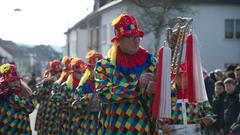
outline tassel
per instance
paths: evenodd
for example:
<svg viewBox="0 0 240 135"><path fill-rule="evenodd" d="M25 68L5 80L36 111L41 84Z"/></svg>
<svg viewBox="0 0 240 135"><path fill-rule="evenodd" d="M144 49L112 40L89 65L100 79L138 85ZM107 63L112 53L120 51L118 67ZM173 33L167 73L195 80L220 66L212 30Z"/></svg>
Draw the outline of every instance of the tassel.
<svg viewBox="0 0 240 135"><path fill-rule="evenodd" d="M158 119L163 118L171 118L171 82L170 78L171 56L171 51L169 47L161 47L159 51L157 67L157 75L156 86L156 90L155 94L153 107L152 114L155 119L158 118Z"/></svg>
<svg viewBox="0 0 240 135"><path fill-rule="evenodd" d="M206 101L208 100L206 92L206 90L203 77L203 72L201 62L199 49L196 41L197 41L195 36L191 35L190 34L187 38L186 58L187 68L187 72L188 90L188 94L189 102L201 102Z"/></svg>
<svg viewBox="0 0 240 135"><path fill-rule="evenodd" d="M193 39L192 35L188 35L187 39L186 40L186 62L187 78L187 96L189 100L189 102L194 102L196 101L195 94L195 90L196 92L195 87L194 77L193 70Z"/></svg>

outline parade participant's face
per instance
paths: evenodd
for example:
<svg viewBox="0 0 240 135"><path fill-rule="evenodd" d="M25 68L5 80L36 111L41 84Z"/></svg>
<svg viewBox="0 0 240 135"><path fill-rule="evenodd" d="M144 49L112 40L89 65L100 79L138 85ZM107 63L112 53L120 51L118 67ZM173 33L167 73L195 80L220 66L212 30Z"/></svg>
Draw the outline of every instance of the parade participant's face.
<svg viewBox="0 0 240 135"><path fill-rule="evenodd" d="M235 71L235 77L237 81L240 81L240 71Z"/></svg>
<svg viewBox="0 0 240 135"><path fill-rule="evenodd" d="M75 79L80 80L83 75L83 71L75 71L77 72L73 72L75 73L73 74Z"/></svg>
<svg viewBox="0 0 240 135"><path fill-rule="evenodd" d="M137 35L127 35L125 36L121 39L119 41L119 46L122 51L127 54L131 54L130 55L134 54L138 51L139 47L139 44L141 40L141 37Z"/></svg>
<svg viewBox="0 0 240 135"><path fill-rule="evenodd" d="M223 84L225 85L225 90L226 88L227 93L233 93L235 89L235 85L230 83L225 83L227 84Z"/></svg>
<svg viewBox="0 0 240 135"><path fill-rule="evenodd" d="M223 86L221 85L215 85L215 91L216 95L220 95L221 93L225 91Z"/></svg>
<svg viewBox="0 0 240 135"><path fill-rule="evenodd" d="M21 84L20 79L14 79L13 81L9 82L9 86L12 88L17 88L21 86Z"/></svg>

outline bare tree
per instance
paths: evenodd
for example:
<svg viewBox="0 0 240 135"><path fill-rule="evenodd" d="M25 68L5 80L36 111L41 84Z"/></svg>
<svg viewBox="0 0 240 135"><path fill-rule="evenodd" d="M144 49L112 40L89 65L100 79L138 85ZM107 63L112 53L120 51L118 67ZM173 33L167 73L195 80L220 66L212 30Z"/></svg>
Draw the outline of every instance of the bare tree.
<svg viewBox="0 0 240 135"><path fill-rule="evenodd" d="M138 13L140 13L141 19L138 20L141 22L139 22L144 28L145 33L152 32L153 32L154 37L155 41L154 47L155 57L157 54L157 50L159 49L160 45L161 34L164 29L165 28L171 24L173 19L177 17L176 14L182 13L186 13L188 10L185 4L183 3L188 0L129 0L129 2L131 2L135 4L140 9Z"/></svg>

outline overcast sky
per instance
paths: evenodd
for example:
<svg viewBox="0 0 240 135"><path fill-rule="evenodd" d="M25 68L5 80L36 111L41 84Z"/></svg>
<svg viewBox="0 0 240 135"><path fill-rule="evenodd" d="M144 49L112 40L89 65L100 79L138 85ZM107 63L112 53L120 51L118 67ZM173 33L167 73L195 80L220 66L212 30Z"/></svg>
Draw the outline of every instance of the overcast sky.
<svg viewBox="0 0 240 135"><path fill-rule="evenodd" d="M0 38L4 40L11 40L15 42L20 43L36 45L42 44L49 45L47 44L58 46L64 46L66 43L66 37L64 34L68 28L72 26L82 19L88 14L92 12L94 0L0 0ZM21 11L15 11L18 7Z"/></svg>

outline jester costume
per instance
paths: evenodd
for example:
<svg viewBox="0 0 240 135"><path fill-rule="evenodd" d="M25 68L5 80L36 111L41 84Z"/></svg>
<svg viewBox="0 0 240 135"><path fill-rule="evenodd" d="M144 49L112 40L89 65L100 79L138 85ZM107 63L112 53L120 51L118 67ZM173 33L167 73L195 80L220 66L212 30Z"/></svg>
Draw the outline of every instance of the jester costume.
<svg viewBox="0 0 240 135"><path fill-rule="evenodd" d="M81 121L79 124L80 127L78 131L79 134L84 135L97 134L98 118L99 109L98 106L97 96L95 92L95 81L90 79L88 79L83 85L78 87L78 89L77 94L79 98L80 96L80 100L75 103L74 106L78 111ZM80 106L82 107L79 107Z"/></svg>
<svg viewBox="0 0 240 135"><path fill-rule="evenodd" d="M145 89L139 87L139 79L142 73L154 73L155 69L156 59L144 49L140 47L137 53L133 55L129 55L125 54L117 46L116 66L112 64L109 58L105 58L96 64L96 69L97 87L98 97L100 101L100 107L99 124L98 134L106 134L110 135L121 134L149 134L150 116L151 112L149 111L151 107L152 101L152 95L147 94Z"/></svg>
<svg viewBox="0 0 240 135"><path fill-rule="evenodd" d="M54 81L58 78L58 74L60 74L61 69L60 65L60 61L56 60L52 60L54 61L50 61L49 64L50 69L45 72L46 80L43 80L42 84L39 84L38 88L36 93L37 93L38 100L39 106L36 118L35 129L37 132L38 130L38 134L54 134L56 133L55 118L55 113L57 109L55 104L51 101L51 91ZM46 78L50 78L52 79L46 79Z"/></svg>
<svg viewBox="0 0 240 135"><path fill-rule="evenodd" d="M65 67L62 68L62 72L60 78L56 81L53 84L51 90L51 102L54 107L53 107L51 112L54 119L53 121L52 128L53 132L52 133L56 134L60 134L61 132L61 122L62 111L62 107L60 106L61 96L55 94L55 93L59 93L61 89L61 84L66 81L69 75L70 69L71 58L64 56L62 60L62 63Z"/></svg>
<svg viewBox="0 0 240 135"><path fill-rule="evenodd" d="M30 124L29 114L32 113L35 108L36 102L36 97L33 95L22 94L24 90L23 89L22 85L18 86L14 88L10 88L10 83L17 83L15 82L11 82L17 79L21 79L22 77L17 75L17 69L15 65L7 64L5 64L0 67L0 70L3 76L0 80L1 80L0 84L1 88L0 111L0 134L18 134L31 135L32 133L31 129ZM9 89L6 91L1 91L5 89Z"/></svg>
<svg viewBox="0 0 240 135"><path fill-rule="evenodd" d="M77 105L73 106L72 104L74 100L75 102L76 94L75 96L77 86L79 85L80 79L74 77L74 74L79 74L79 72L83 72L85 64L84 63L81 59L77 58L73 58L71 62L71 70L70 74L65 82L63 82L59 88L57 87L55 87L54 92L55 92L52 98L51 99L59 103L57 105L59 109L58 111L57 122L60 127L58 133L61 134L78 134L79 130L80 116L79 116L81 112L81 104L76 106Z"/></svg>
<svg viewBox="0 0 240 135"><path fill-rule="evenodd" d="M37 113L35 126L35 130L38 131L39 134L50 133L51 133L52 129L49 126L49 125L53 119L51 118L50 120L49 111L50 111L48 105L49 107L50 97L51 91L50 90L52 86L52 82L48 81L46 82L45 82L40 86L37 89L37 97L39 105L39 107Z"/></svg>
<svg viewBox="0 0 240 135"><path fill-rule="evenodd" d="M61 94L62 101L60 101L60 105L62 108L62 113L60 117L61 121L62 129L61 133L66 134L77 134L78 124L80 122L77 116L78 112L76 112L72 106L73 99L76 88L78 85L80 81L81 80L71 79L74 76L70 75L69 76L66 82L63 83L61 87L61 91L62 95ZM70 83L72 83L71 80L73 80L73 84Z"/></svg>
<svg viewBox="0 0 240 135"><path fill-rule="evenodd" d="M81 111L82 112L81 117L82 117L80 125L80 134L83 135L97 134L98 119L99 109L99 104L95 87L95 77L93 73L90 71L94 71L95 66L97 61L101 59L102 59L102 55L99 53L93 50L89 52L88 53L86 57L87 58L88 58L89 63L87 68L79 84L76 95L78 94L80 98L79 102L81 102L78 104L82 104L82 108L83 107Z"/></svg>
<svg viewBox="0 0 240 135"><path fill-rule="evenodd" d="M2 100L1 99L0 116L0 134L18 134L31 135L32 133L31 129L30 124L29 114L32 113L35 108L35 104L34 103L35 98L36 97L32 96L28 98L22 98L16 95L11 95L6 98Z"/></svg>

